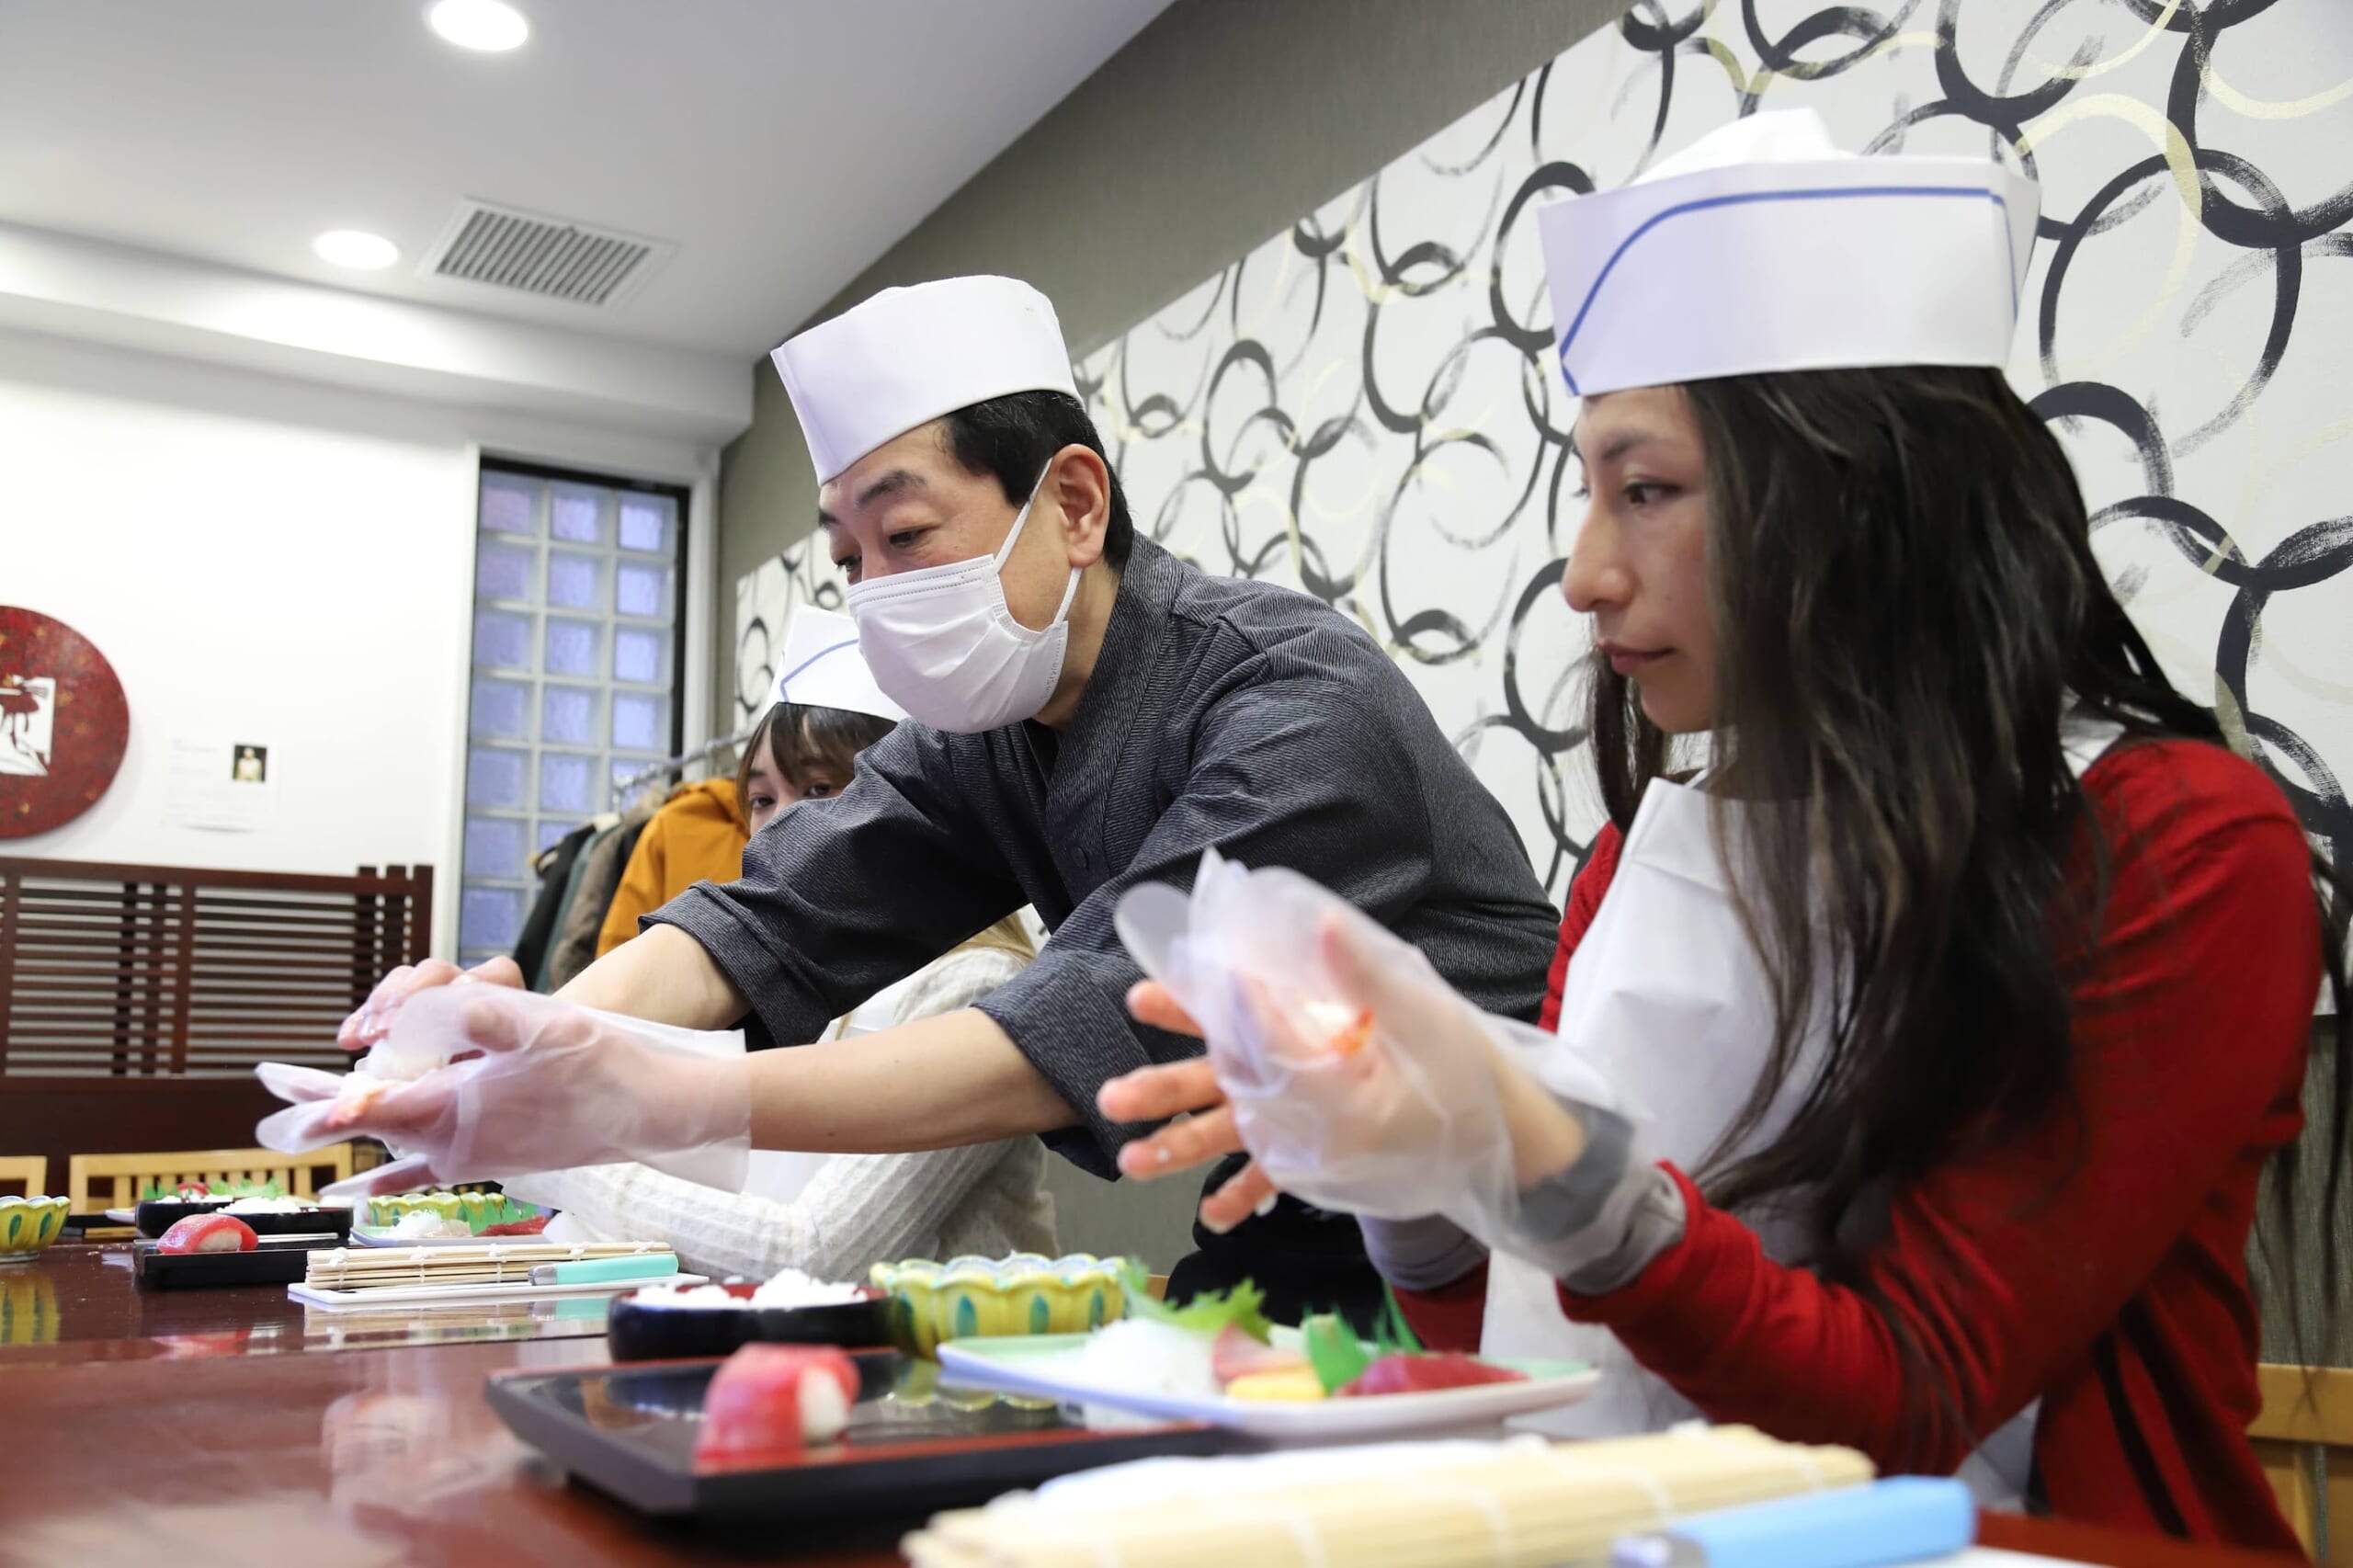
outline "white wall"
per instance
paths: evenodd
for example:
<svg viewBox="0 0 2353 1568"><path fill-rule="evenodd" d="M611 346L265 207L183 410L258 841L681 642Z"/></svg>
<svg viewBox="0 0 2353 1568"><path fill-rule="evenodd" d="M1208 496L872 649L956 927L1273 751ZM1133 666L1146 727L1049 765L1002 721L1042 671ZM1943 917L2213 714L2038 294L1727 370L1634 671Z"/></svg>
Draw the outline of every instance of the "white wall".
<svg viewBox="0 0 2353 1568"><path fill-rule="evenodd" d="M111 662L128 694L132 732L123 766L107 797L72 824L28 839L0 841L0 851L51 858L345 874L361 863L431 863L439 878L434 947L445 955L454 948L476 474L481 449L695 485L697 512L707 516L715 454L676 443L330 389L129 351L0 334L0 600L61 619L89 638ZM278 812L269 832L223 833L174 826L165 819L170 742L181 736L267 744ZM688 668L709 665L708 591L699 635L690 623Z"/></svg>

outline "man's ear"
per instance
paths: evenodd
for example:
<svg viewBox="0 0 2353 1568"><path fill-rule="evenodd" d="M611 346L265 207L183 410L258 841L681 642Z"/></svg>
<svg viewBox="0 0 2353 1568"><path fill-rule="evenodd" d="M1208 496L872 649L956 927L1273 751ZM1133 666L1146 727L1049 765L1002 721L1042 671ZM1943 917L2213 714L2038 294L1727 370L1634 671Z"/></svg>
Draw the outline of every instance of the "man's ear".
<svg viewBox="0 0 2353 1568"><path fill-rule="evenodd" d="M1070 565L1083 570L1103 558L1109 515L1110 476L1106 460L1086 446L1074 443L1060 449L1050 460L1046 479L1039 495L1041 504L1051 501L1051 506L1043 507L1060 525Z"/></svg>

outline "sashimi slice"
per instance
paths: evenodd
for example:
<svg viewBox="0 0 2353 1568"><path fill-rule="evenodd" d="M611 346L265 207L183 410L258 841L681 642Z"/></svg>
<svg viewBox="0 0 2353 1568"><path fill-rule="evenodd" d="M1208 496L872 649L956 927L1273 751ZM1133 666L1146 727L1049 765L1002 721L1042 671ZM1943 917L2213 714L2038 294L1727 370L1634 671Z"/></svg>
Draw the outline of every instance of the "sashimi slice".
<svg viewBox="0 0 2353 1568"><path fill-rule="evenodd" d="M1278 1348L1261 1341L1231 1324L1219 1334L1212 1346L1211 1366L1220 1385L1230 1385L1239 1378L1271 1372L1287 1372L1308 1367L1308 1358L1299 1350Z"/></svg>
<svg viewBox="0 0 2353 1568"><path fill-rule="evenodd" d="M1456 1352L1391 1354L1376 1359L1361 1375L1337 1391L1339 1397L1377 1396L1528 1381L1525 1373L1490 1364Z"/></svg>
<svg viewBox="0 0 2353 1568"><path fill-rule="evenodd" d="M501 1237L541 1234L547 1227L551 1216L540 1213L527 1219L505 1221L486 1226L478 1233L484 1237Z"/></svg>

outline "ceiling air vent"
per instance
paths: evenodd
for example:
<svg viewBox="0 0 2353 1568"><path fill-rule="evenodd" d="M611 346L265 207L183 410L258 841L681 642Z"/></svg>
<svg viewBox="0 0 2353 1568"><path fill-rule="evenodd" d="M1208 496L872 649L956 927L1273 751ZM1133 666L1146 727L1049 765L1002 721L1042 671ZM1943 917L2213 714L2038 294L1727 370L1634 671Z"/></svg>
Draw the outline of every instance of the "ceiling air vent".
<svg viewBox="0 0 2353 1568"><path fill-rule="evenodd" d="M462 280L598 308L614 305L627 297L677 248L672 244L479 201L465 200L420 268L425 275Z"/></svg>

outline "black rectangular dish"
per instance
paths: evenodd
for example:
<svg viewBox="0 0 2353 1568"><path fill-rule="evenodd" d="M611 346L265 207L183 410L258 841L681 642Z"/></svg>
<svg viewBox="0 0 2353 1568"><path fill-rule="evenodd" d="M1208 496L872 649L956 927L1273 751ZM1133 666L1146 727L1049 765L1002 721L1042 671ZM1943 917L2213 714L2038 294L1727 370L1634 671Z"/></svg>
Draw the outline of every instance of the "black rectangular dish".
<svg viewBox="0 0 2353 1568"><path fill-rule="evenodd" d="M1066 1473L1152 1456L1220 1454L1250 1446L1232 1434L1197 1424L1176 1423L1110 1432L1087 1429L1051 1403L937 1387L938 1366L881 1350L856 1354L862 1389L841 1442L810 1449L798 1463L746 1467L739 1461L698 1461L693 1451L706 1388L721 1360L666 1362L567 1370L517 1370L494 1374L486 1385L488 1402L514 1432L580 1479L639 1512L724 1525L847 1519L878 1512L904 1515L973 1504Z"/></svg>
<svg viewBox="0 0 2353 1568"><path fill-rule="evenodd" d="M661 1306L662 1293L627 1292L614 1299L607 1318L610 1352L616 1362L699 1359L725 1356L746 1343L760 1342L832 1345L847 1349L883 1348L890 1344L886 1298L870 1290L860 1301L793 1308L717 1308ZM757 1287L733 1283L720 1288L748 1303Z"/></svg>
<svg viewBox="0 0 2353 1568"><path fill-rule="evenodd" d="M342 1238L330 1233L312 1236L263 1237L255 1251L173 1254L160 1252L155 1243L144 1240L134 1243L134 1275L139 1287L148 1290L291 1284L306 1277L310 1251L342 1244Z"/></svg>
<svg viewBox="0 0 2353 1568"><path fill-rule="evenodd" d="M329 1233L347 1237L351 1230L353 1210L349 1206L324 1205L295 1211L240 1213L234 1216L246 1223L258 1236ZM182 1219L224 1211L227 1204L156 1199L141 1200L134 1210L135 1222L141 1237L160 1237L172 1224Z"/></svg>

